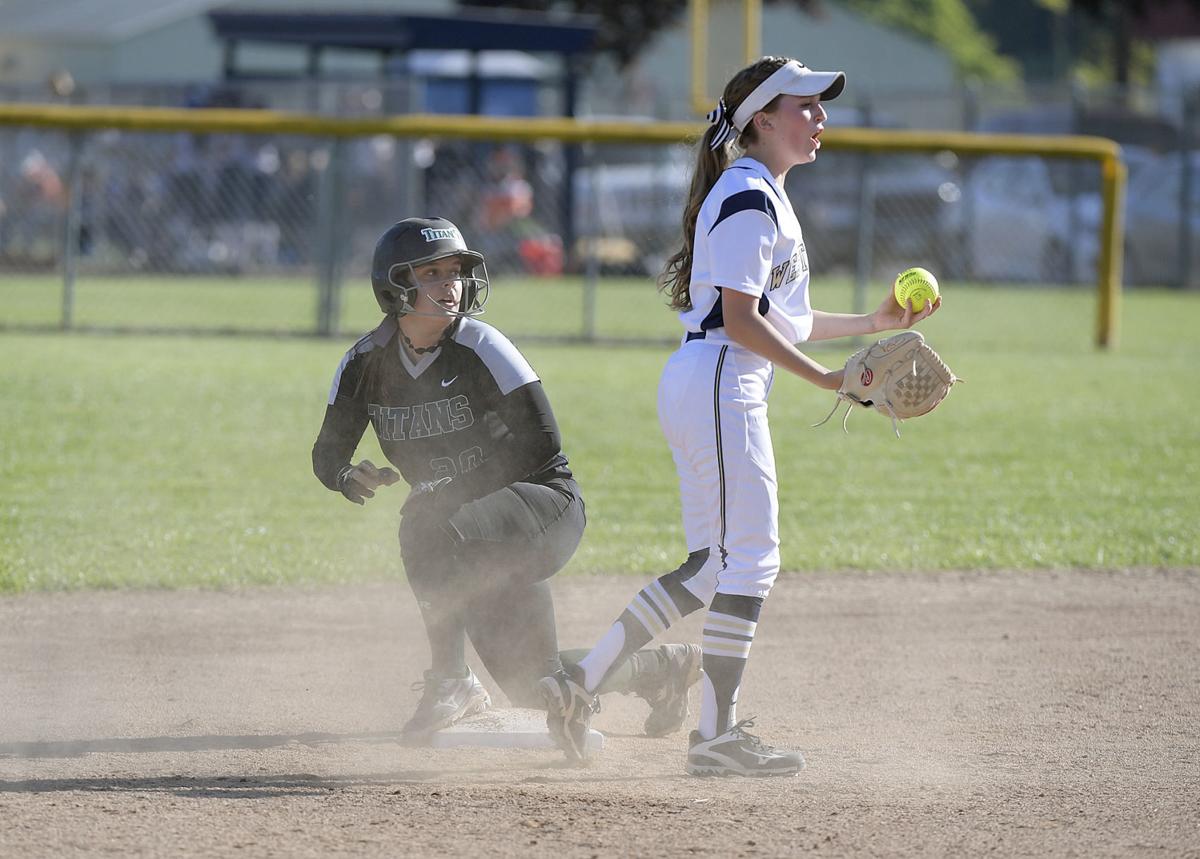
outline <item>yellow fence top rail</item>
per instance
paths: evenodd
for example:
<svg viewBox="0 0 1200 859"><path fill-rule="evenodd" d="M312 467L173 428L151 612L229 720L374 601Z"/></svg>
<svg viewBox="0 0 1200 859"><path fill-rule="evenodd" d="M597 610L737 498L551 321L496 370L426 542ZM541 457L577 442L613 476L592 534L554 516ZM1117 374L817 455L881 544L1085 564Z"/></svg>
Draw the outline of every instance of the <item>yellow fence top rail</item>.
<svg viewBox="0 0 1200 859"><path fill-rule="evenodd" d="M152 132L184 131L262 133L346 137L382 134L404 137L452 136L461 138L528 141L554 139L578 143L677 143L697 139L705 127L704 123L652 121L598 121L563 118L503 118L468 115L414 114L387 117L345 118L269 110L165 108L23 104L0 104L0 125L22 125L74 130L104 128ZM954 151L965 154L993 154L997 152L1103 160L1121 156L1117 143L1101 137L969 133L963 132L830 127L822 136L823 146L845 150Z"/></svg>

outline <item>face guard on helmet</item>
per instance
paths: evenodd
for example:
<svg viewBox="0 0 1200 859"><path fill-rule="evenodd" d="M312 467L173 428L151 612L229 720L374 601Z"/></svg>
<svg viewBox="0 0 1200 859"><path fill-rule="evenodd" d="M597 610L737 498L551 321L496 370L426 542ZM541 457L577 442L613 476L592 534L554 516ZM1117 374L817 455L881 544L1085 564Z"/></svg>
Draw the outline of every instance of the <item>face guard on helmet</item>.
<svg viewBox="0 0 1200 859"><path fill-rule="evenodd" d="M381 309L385 314L475 316L482 313L490 291L490 287L483 255L469 249L456 226L448 220L440 218L409 218L396 223L385 232L376 245L372 263L372 288ZM462 294L457 311L444 310L434 314L422 313L415 310L419 285L415 270L419 266L451 257L458 258L462 272L455 279L462 283Z"/></svg>

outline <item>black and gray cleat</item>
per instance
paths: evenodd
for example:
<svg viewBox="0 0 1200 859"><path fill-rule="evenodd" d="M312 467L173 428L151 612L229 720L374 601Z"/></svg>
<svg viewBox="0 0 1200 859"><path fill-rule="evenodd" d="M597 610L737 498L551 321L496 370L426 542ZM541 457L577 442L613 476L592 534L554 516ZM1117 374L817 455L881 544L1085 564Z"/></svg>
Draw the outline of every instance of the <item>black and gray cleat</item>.
<svg viewBox="0 0 1200 859"><path fill-rule="evenodd" d="M590 757L587 741L592 715L600 710L599 696L588 693L581 682L563 669L550 676L542 678L539 682L538 687L547 711L547 727L552 739L571 761L584 762Z"/></svg>

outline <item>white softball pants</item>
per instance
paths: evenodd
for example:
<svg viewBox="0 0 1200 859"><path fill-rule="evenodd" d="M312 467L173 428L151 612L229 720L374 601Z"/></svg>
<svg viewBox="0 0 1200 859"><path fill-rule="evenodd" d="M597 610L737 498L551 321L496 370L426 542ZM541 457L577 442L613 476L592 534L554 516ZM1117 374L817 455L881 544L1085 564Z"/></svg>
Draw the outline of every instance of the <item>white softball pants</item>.
<svg viewBox="0 0 1200 859"><path fill-rule="evenodd" d="M767 400L773 376L772 362L723 338L687 341L669 359L660 378L658 401L659 420L672 452L679 477L684 528L689 552L709 547L708 562L684 586L707 605L716 593L766 598L779 571L778 499L775 464L767 417Z"/></svg>

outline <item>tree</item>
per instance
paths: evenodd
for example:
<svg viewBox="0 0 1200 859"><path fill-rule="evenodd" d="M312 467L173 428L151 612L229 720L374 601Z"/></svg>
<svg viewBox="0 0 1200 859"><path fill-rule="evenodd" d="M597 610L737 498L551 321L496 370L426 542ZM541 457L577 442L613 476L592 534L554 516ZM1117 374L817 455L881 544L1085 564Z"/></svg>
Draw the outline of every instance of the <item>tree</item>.
<svg viewBox="0 0 1200 859"><path fill-rule="evenodd" d="M1013 60L1000 54L993 38L982 30L965 0L844 0L844 5L861 15L894 28L904 30L922 37L944 49L952 59L960 78L996 81L1011 81L1020 78L1019 65Z"/></svg>
<svg viewBox="0 0 1200 859"><path fill-rule="evenodd" d="M563 2L556 0L460 0L466 6L546 11L565 8L575 13L595 15L599 21L598 48L603 51L611 52L622 66L628 64L653 38L658 31L673 24L686 13L687 0L567 0ZM785 0L795 6L808 11L819 11L822 0Z"/></svg>
<svg viewBox="0 0 1200 859"><path fill-rule="evenodd" d="M1088 18L1094 29L1080 38L1080 42L1089 47L1104 45L1107 49L1106 65L1112 80L1123 87L1129 84L1136 65L1138 39L1135 31L1138 24L1144 24L1153 13L1164 10L1171 11L1185 10L1196 16L1200 16L1200 0L1036 0L1040 5L1070 20L1072 16Z"/></svg>
<svg viewBox="0 0 1200 859"><path fill-rule="evenodd" d="M820 14L826 5L838 3L866 18L923 37L943 48L953 60L959 77L1008 82L1022 77L1020 62L1000 50L997 37L980 24L1012 30L1017 19L1027 22L1019 44L1043 41L1050 56L1034 63L1028 55L1023 58L1026 67L1033 66L1036 71L1056 77L1070 61L1087 68L1103 68L1105 76L1125 85L1138 67L1138 42L1133 29L1154 11L1185 6L1200 15L1200 0L764 0L768 2L784 2L811 13ZM633 59L662 28L672 25L685 14L688 0L459 0L465 6L546 11L558 9L596 16L599 23L598 48L612 53L623 66ZM1081 58L1103 56L1099 65ZM1048 12L1053 32L1045 32Z"/></svg>

